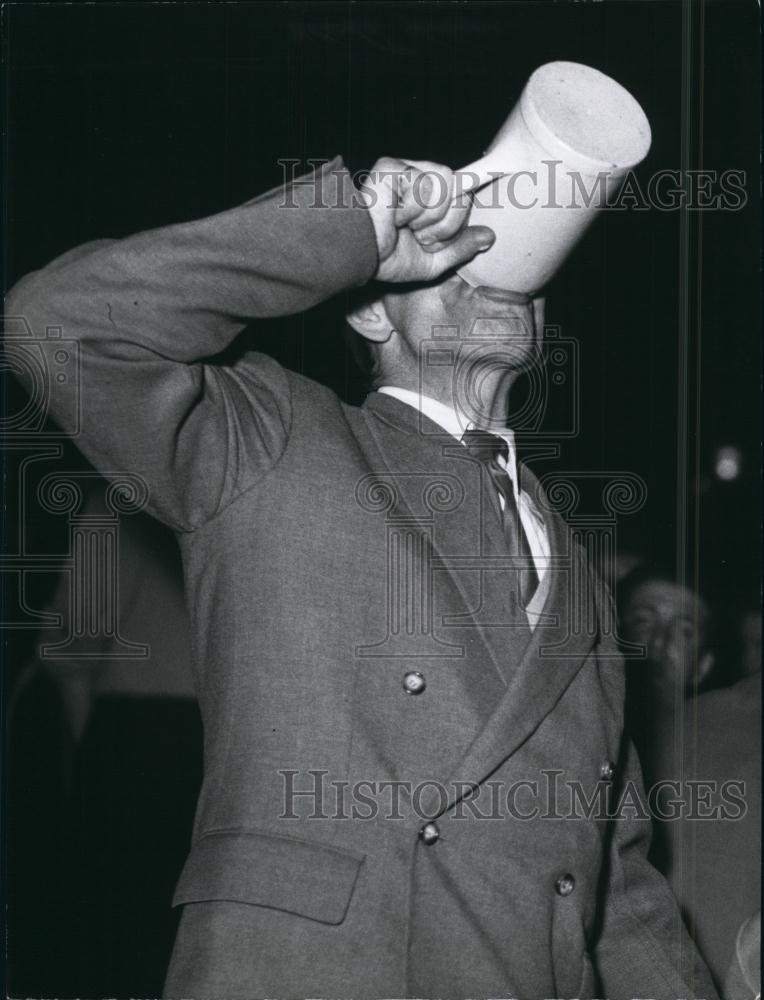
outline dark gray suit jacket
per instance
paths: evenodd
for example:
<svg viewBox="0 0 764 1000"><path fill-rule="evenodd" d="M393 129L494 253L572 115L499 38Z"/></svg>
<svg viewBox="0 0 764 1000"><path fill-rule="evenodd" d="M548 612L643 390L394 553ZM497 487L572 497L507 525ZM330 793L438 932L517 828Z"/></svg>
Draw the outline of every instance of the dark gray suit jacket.
<svg viewBox="0 0 764 1000"><path fill-rule="evenodd" d="M311 188L295 187L290 209L278 190L220 215L74 251L22 281L9 296L8 313L27 316L38 338L52 324L80 342L83 451L100 470L138 472L150 487L150 511L176 530L182 551L205 739L205 772L192 849L175 895L184 912L167 983L168 996L203 998L338 996L682 998L715 995L685 936L667 886L645 860L649 823L559 818L570 809L565 782L578 781L591 796L606 762L616 765L611 794L638 772L622 739L623 677L612 641L600 632L600 589L560 518L549 509L547 520L554 558L544 622L531 634L515 606L516 580L476 462L439 428L397 400L374 393L360 409L346 406L330 391L254 352L229 368L203 362L229 344L247 319L295 312L369 279L376 269L375 239L365 208L349 205L352 183L337 160L320 178L330 208L315 208ZM402 782L397 809L390 794L368 802L377 783ZM285 804L285 788L314 789L323 781L326 800L298 796ZM425 691L407 695L402 678L414 670L425 676ZM425 814L433 814L441 836L428 845L420 836ZM544 801L544 787L558 781L559 805ZM336 808L340 788L352 797Z"/></svg>

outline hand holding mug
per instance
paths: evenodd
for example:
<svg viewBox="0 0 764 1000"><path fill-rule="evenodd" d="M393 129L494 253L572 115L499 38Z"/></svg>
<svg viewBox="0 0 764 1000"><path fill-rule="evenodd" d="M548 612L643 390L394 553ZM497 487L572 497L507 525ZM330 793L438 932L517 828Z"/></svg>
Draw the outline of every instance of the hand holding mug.
<svg viewBox="0 0 764 1000"><path fill-rule="evenodd" d="M454 197L454 173L448 167L427 161L406 161L385 157L377 161L360 188L361 198L369 211L374 228L379 254L379 266L375 275L378 280L389 282L409 282L434 280L446 272L464 264L492 246L495 237L492 230L485 226L467 226L471 203L465 195Z"/></svg>

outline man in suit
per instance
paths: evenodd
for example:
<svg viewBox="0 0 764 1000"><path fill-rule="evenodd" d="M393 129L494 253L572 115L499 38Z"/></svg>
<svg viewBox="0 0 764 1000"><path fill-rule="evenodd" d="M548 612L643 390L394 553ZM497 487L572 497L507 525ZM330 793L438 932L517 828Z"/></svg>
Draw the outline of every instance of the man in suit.
<svg viewBox="0 0 764 1000"><path fill-rule="evenodd" d="M622 736L623 678L617 652L604 630L575 628L573 621L596 622L603 609L584 556L513 453L511 433L499 424L510 382L538 345L540 309L501 290L469 287L452 270L491 244L490 230L467 227L468 205L433 196L424 165L382 160L359 196L340 160L317 173L217 216L75 250L22 281L10 294L8 313L26 316L39 338L52 325L78 340L81 355L82 451L107 475L124 469L142 475L150 489L149 509L176 531L182 551L205 741L205 772L190 854L174 897L184 911L166 984L167 997L224 998L331 996L688 998L715 995L685 935L667 886L645 860L650 822L568 817L568 785L613 793L638 775ZM379 282L348 317L370 345L376 390L360 408L349 407L325 388L252 351L230 366L210 363L251 319L295 313L343 290L358 293L372 278ZM464 350L429 351L444 326ZM491 439L466 430L502 431Z"/></svg>

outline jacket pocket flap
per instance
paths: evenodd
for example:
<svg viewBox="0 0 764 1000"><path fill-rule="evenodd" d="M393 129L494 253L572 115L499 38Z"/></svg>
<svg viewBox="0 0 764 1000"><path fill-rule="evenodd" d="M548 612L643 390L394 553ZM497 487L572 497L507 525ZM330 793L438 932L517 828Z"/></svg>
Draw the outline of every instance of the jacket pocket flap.
<svg viewBox="0 0 764 1000"><path fill-rule="evenodd" d="M329 924L339 924L345 918L363 857L333 847L295 838L253 830L222 830L205 833L193 844L173 897L173 906L194 902L225 900L279 909Z"/></svg>

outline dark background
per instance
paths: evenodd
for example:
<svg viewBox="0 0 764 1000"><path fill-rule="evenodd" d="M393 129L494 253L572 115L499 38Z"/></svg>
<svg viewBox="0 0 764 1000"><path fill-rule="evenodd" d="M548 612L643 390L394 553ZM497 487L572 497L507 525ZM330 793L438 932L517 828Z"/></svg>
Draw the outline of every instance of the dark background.
<svg viewBox="0 0 764 1000"><path fill-rule="evenodd" d="M647 505L618 524L620 546L646 559L663 561L701 584L714 600L722 623L759 604L760 553L759 10L755 2L614 2L542 3L172 4L9 4L3 8L5 56L5 286L75 245L221 211L281 182L279 159L327 159L340 152L353 169L369 167L380 154L434 160L458 167L476 160L508 113L533 69L556 58L587 63L614 77L638 97L653 127L653 150L636 174L642 182L659 169L744 170L748 203L741 211L633 211L602 214L547 292L547 320L580 345L580 431L560 440L560 457L535 468L638 474L648 486ZM16 887L25 908L19 926L17 990L66 993L53 950L29 942L67 923L65 897L45 915L45 901L55 891L42 858L56 832L57 779L45 786L48 763L59 746L57 709L38 698L10 785L10 811L26 815L16 842L26 838L27 882ZM330 385L352 402L362 398L363 387L343 344L341 300L299 317L261 325L245 334L283 362ZM67 523L32 507L18 522L14 491L15 457L6 459L5 544L16 552L21 529L31 553L65 552ZM38 639L34 630L22 627L5 642L7 692ZM740 476L727 483L714 474L715 453L722 445L735 445L743 455ZM40 608L56 579L42 572L27 581L25 599ZM551 406L544 430L569 429L564 405ZM7 386L7 414L24 403L19 389ZM60 467L74 469L83 463L68 445ZM6 579L3 599L14 607L20 597ZM70 992L82 996L83 986L73 973ZM126 996L137 981L125 979Z"/></svg>

